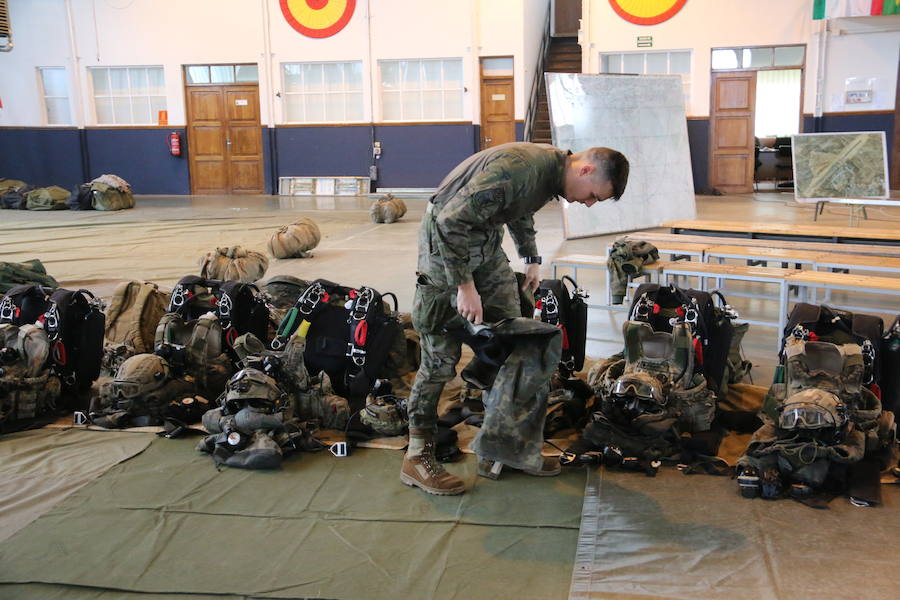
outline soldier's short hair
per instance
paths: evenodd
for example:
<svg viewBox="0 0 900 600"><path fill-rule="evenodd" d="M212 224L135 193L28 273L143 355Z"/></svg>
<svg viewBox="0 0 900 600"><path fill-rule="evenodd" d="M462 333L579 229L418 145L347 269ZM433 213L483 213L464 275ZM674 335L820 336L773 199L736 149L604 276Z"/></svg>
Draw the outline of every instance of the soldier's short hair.
<svg viewBox="0 0 900 600"><path fill-rule="evenodd" d="M612 184L613 192L612 200L618 201L624 192L627 184L629 173L629 161L621 152L605 147L595 147L581 153L584 159L590 162L596 169L596 177L607 180Z"/></svg>

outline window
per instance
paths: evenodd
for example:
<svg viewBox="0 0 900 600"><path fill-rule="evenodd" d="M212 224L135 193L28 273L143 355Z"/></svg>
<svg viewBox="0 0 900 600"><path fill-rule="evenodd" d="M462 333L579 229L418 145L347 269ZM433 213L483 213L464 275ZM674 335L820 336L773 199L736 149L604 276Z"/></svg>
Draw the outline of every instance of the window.
<svg viewBox="0 0 900 600"><path fill-rule="evenodd" d="M347 62L299 63L282 63L284 113L286 122L294 123L341 122L363 121L362 66L361 61Z"/></svg>
<svg viewBox="0 0 900 600"><path fill-rule="evenodd" d="M39 67L38 71L40 76L41 90L44 102L46 125L70 125L71 121L69 99L68 82L65 68L59 67Z"/></svg>
<svg viewBox="0 0 900 600"><path fill-rule="evenodd" d="M757 75L755 117L755 137L786 137L799 132L801 89L801 69L796 69L760 70Z"/></svg>
<svg viewBox="0 0 900 600"><path fill-rule="evenodd" d="M463 86L462 59L435 59L391 60L379 61L381 81L382 117L386 121L447 120L457 120L463 117Z"/></svg>
<svg viewBox="0 0 900 600"><path fill-rule="evenodd" d="M166 109L166 100L163 71L163 67L111 67L107 68L90 68L93 90L97 125L115 125L130 124L149 125L158 123L158 112Z"/></svg>
<svg viewBox="0 0 900 600"><path fill-rule="evenodd" d="M685 102L688 106L690 95L691 50L679 50L676 51L640 52L618 53L600 53L601 73L650 74L677 74L682 76L682 82Z"/></svg>
<svg viewBox="0 0 900 600"><path fill-rule="evenodd" d="M235 65L189 65L185 66L186 83L190 85L207 84L252 83L258 83L258 66L254 64L239 64Z"/></svg>
<svg viewBox="0 0 900 600"><path fill-rule="evenodd" d="M721 48L712 50L712 70L757 69L765 69L775 67L803 66L805 59L805 46L759 47L737 48Z"/></svg>

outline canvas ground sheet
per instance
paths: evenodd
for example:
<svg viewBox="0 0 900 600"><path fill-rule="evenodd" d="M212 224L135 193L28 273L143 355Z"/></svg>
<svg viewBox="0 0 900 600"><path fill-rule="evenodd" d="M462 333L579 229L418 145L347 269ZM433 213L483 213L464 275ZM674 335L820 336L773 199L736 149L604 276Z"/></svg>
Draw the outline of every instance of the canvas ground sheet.
<svg viewBox="0 0 900 600"><path fill-rule="evenodd" d="M457 497L430 497L399 483L399 452L363 449L342 460L325 453L296 455L284 461L282 469L270 472L216 469L209 457L193 450L198 438L168 440L158 437L144 453L110 471L0 545L0 598L129 598L124 592L150 593L145 597L386 598L494 599L499 598L540 599L566 598L580 519L585 473L579 469L549 480L510 472L498 482L477 478L472 457L449 467L465 479L469 492Z"/></svg>
<svg viewBox="0 0 900 600"><path fill-rule="evenodd" d="M129 459L148 447L154 436L149 434L110 432L64 431L43 429L0 436L0 541L5 540L62 501L66 497L100 476L115 464Z"/></svg>
<svg viewBox="0 0 900 600"><path fill-rule="evenodd" d="M737 483L726 477L681 474L664 468L655 479L639 474L598 470L589 472L570 600L615 599L793 600L811 598L878 600L897 597L896 571L900 553L900 485L883 485L884 505L874 508L853 507L846 498L835 498L826 510L816 510L789 499L774 501L740 498Z"/></svg>

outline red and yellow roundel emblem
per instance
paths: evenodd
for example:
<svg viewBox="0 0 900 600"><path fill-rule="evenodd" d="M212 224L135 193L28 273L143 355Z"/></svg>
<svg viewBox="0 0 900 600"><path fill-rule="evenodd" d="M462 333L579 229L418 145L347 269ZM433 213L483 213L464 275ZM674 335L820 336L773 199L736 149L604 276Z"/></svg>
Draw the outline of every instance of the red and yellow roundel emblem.
<svg viewBox="0 0 900 600"><path fill-rule="evenodd" d="M288 23L296 30L306 36L316 38L324 38L332 36L344 28L352 16L355 8L356 0L280 0L281 10Z"/></svg>
<svg viewBox="0 0 900 600"><path fill-rule="evenodd" d="M681 10L687 0L609 0L612 7L617 14L625 20L638 25L653 25L661 23L669 19Z"/></svg>

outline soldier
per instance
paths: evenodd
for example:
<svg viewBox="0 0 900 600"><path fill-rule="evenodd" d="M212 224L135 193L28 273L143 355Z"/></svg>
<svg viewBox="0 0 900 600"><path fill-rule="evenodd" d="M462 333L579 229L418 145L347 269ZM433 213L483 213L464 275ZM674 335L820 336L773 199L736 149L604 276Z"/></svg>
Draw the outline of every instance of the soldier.
<svg viewBox="0 0 900 600"><path fill-rule="evenodd" d="M606 148L594 148L575 154L544 144L510 143L479 152L462 162L446 177L430 200L420 229L417 285L412 314L413 323L421 338L421 363L408 402L410 441L401 469L401 482L435 495L458 495L466 490L462 481L449 473L434 458L433 433L436 425L438 400L446 382L452 379L461 354L460 342L446 333L447 324L459 315L476 324L521 316L516 278L501 247L505 224L527 269L523 289L535 290L539 286L541 257L537 253L533 215L549 201L561 195L570 203L590 205L612 198L618 201L625 189L630 165L622 153ZM560 468L556 465L526 472L538 475L556 475Z"/></svg>

